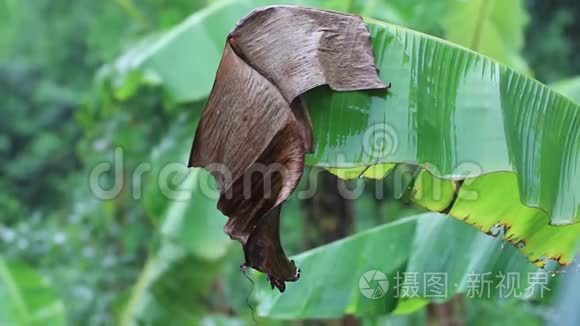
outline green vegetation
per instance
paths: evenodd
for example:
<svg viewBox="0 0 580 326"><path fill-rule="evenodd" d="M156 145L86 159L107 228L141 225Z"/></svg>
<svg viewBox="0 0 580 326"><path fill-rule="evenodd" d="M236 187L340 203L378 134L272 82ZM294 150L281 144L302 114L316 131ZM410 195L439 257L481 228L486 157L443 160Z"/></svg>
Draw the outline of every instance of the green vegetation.
<svg viewBox="0 0 580 326"><path fill-rule="evenodd" d="M467 324L572 322L579 317L567 309L578 297L565 291L578 285L578 279L561 274L549 279L547 295L541 296L528 277L542 266L557 272L557 262L570 264L578 252L580 233L578 197L579 108L580 42L580 6L573 0L556 2L512 0L433 1L363 0L271 1L267 0L167 1L159 0L63 1L0 1L0 164L0 325L72 324L107 325L218 324L289 323L304 319L327 319L373 325L404 323L414 325L450 317ZM238 269L244 257L239 246L221 231L226 218L215 208L216 198L211 177L203 170L185 168L196 124L211 87L226 35L238 20L255 7L276 3L295 3L364 15L368 22L381 79L394 85L389 93L335 93L323 87L306 94L314 128L317 152L307 157L309 167L297 192L284 207L281 220L283 245L302 270L302 277L283 294L271 291L262 274L250 272L255 288ZM396 275L438 273L447 275L446 294L436 298L397 295L393 288ZM381 300L366 299L359 290L359 279L368 270L382 271L392 284ZM520 290L535 289L531 295L502 296L497 275L521 274ZM493 281L488 299L475 298L469 277L489 272ZM368 152L367 130L379 125L388 142ZM356 200L336 199L337 184L362 191ZM455 176L469 176L455 199ZM318 193L306 199L300 196L318 183ZM478 53L414 31L449 40ZM338 180L320 168L328 169L346 181ZM418 291L427 290L420 281Z"/></svg>

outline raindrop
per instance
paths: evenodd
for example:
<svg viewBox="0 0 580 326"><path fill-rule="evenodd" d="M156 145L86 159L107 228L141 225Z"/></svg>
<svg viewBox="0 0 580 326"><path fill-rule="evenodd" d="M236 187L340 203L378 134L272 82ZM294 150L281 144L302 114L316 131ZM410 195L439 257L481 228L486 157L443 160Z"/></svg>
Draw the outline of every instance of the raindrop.
<svg viewBox="0 0 580 326"><path fill-rule="evenodd" d="M558 262L556 260L552 259L545 259L544 262L545 262L543 267L542 269L548 273L553 277L557 274L561 273L560 272L560 266Z"/></svg>
<svg viewBox="0 0 580 326"><path fill-rule="evenodd" d="M503 237L505 233L505 226L501 224L497 223L490 229L490 234L495 237L501 235L503 239Z"/></svg>

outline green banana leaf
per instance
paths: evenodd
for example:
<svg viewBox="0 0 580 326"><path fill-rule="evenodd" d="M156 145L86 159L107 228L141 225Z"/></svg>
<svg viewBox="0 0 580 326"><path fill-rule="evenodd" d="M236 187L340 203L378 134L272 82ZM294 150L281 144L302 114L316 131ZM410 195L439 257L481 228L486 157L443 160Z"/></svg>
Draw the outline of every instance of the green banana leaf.
<svg viewBox="0 0 580 326"><path fill-rule="evenodd" d="M574 298L580 290L580 274L577 270L577 267L571 268L569 266L569 272L561 278L556 287L554 299L551 303L551 308L554 312L548 319L550 324L555 325L565 325L563 324L578 325L580 322L580 312L577 308Z"/></svg>
<svg viewBox="0 0 580 326"><path fill-rule="evenodd" d="M441 17L445 17L450 12L451 6L455 4L456 0L440 0L436 1L426 0L416 0L412 1L404 0L391 0L387 1L381 0L364 0L360 1L354 1L352 6L347 10L359 15L411 28L424 32L442 32L442 21Z"/></svg>
<svg viewBox="0 0 580 326"><path fill-rule="evenodd" d="M225 43L227 34L232 30L238 20L257 7L277 4L300 5L339 11L347 11L346 1L320 0L283 0L279 1L267 0L222 0L213 2L205 8L196 12L176 27L162 35L154 35L140 42L126 52L112 64L104 67L100 73L100 79L109 80L113 88L113 93L119 99L126 99L134 95L141 85L160 85L167 93L170 100L177 103L204 100L209 95Z"/></svg>
<svg viewBox="0 0 580 326"><path fill-rule="evenodd" d="M544 271L539 271L511 246L504 246L501 240L484 234L459 221L438 213L427 213L383 225L298 255L293 258L302 271L301 281L287 284L286 292L282 294L271 290L269 285L260 276L256 293L258 301L257 311L259 315L271 318L289 319L300 318L334 318L347 314L362 316L380 315L388 313L407 314L420 308L429 302L444 302L460 292L469 298L514 298L516 294L525 299L538 298L548 293L550 276ZM519 279L520 283L509 286L503 277L509 274L515 279ZM366 273L375 270L383 273L387 283L376 282L383 279ZM439 286L428 280L436 275L441 277ZM532 278L540 274L543 282L534 282ZM544 294L539 290L541 285L545 285ZM376 292L380 288L385 291Z"/></svg>
<svg viewBox="0 0 580 326"><path fill-rule="evenodd" d="M565 95L576 102L576 103L580 103L580 77L576 77L564 80L555 83L551 85L552 88Z"/></svg>
<svg viewBox="0 0 580 326"><path fill-rule="evenodd" d="M579 106L535 81L518 74L479 55L432 38L392 26L370 23L374 44L381 44L382 52L375 50L382 79L393 82L393 89L385 95L362 93L335 93L321 88L306 95L312 115L317 151L310 159L310 164L332 167L389 162L409 162L420 165L442 179L469 179L470 191L478 195L475 199L460 195L449 214L465 220L487 233L497 223L509 228L508 239L519 246L530 259L542 266L548 258L569 265L576 251L580 230L578 224L563 226L578 221L580 204L577 191L580 187L580 113ZM450 182L440 182L439 192L450 187ZM396 94L396 84L409 85ZM418 55L411 60L405 55L413 51ZM453 191L447 193L447 205L453 198ZM418 202L429 209L438 210L423 201ZM458 60L449 67L451 58Z"/></svg>
<svg viewBox="0 0 580 326"><path fill-rule="evenodd" d="M7 262L0 258L0 325L21 325L25 326L32 325L66 325L66 318L64 305L46 279L27 266L19 264Z"/></svg>
<svg viewBox="0 0 580 326"><path fill-rule="evenodd" d="M368 166L399 163L416 164L432 174L431 185L436 184L441 189L422 190L423 198L414 197L417 202L433 210L440 209L477 227L488 234L497 225L506 229L505 235L539 266L552 259L562 264L570 264L577 249L580 227L580 208L580 113L578 104L534 80L473 51L433 37L393 25L367 19L377 64L383 81L392 83L392 88L383 92L334 92L323 86L306 94L305 98L312 117L317 151L307 157L307 164L330 168L366 170ZM153 43L139 60L128 66L143 76L153 76L176 102L199 100L208 96L227 32L236 22L253 8L269 1L222 1L196 13ZM462 189L457 199L454 194L456 181L464 180L470 191ZM308 5L324 7L324 0ZM465 199L464 193L476 194ZM425 180L415 186L430 184Z"/></svg>
<svg viewBox="0 0 580 326"><path fill-rule="evenodd" d="M452 1L448 3L447 12L443 24L445 31L446 39L488 56L515 69L520 72L530 73L529 68L520 53L524 44L524 30L529 20L523 0L473 0L471 1Z"/></svg>

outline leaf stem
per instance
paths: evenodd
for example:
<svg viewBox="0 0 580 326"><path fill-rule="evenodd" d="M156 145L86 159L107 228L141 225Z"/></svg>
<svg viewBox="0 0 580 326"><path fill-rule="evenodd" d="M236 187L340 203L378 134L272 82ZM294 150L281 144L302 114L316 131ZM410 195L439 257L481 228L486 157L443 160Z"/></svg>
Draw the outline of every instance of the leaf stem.
<svg viewBox="0 0 580 326"><path fill-rule="evenodd" d="M143 15L139 9L132 0L116 0L117 4L126 12L128 16L134 20L134 21L148 29L151 28L151 24L145 16L146 15Z"/></svg>
<svg viewBox="0 0 580 326"><path fill-rule="evenodd" d="M495 0L481 0L481 3L478 15L477 14L477 19L474 32L471 43L470 48L475 51L478 49L484 24L488 16L489 12L490 3Z"/></svg>

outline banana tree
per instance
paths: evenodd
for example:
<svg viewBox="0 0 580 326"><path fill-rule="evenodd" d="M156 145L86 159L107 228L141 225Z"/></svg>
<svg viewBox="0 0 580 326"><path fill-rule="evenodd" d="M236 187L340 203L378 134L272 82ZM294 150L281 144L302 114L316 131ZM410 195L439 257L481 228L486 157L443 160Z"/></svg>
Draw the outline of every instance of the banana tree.
<svg viewBox="0 0 580 326"><path fill-rule="evenodd" d="M569 266L578 250L580 207L578 192L580 188L580 109L578 104L535 80L476 52L434 37L394 25L365 18L371 37L373 50L381 80L388 81L394 86L387 92L335 92L327 88L318 88L305 94L305 101L311 116L315 151L306 157L307 164L326 168L343 178L384 178L398 163L419 166L419 173L409 193L416 203L432 211L446 214L462 221L487 234L500 235L540 268L551 262ZM203 100L209 96L226 35L239 19L256 7L272 3L258 1L219 1L195 14L166 34L147 40L106 68L116 93L121 99L130 96L142 83L161 86L170 100L178 103ZM313 316L353 312L354 307L346 302L333 312L302 308ZM323 280L339 284L342 278L331 274ZM307 5L328 8L327 1L312 1ZM413 232L409 230L409 238L399 239L398 243L412 243ZM263 313L276 315L274 304ZM291 316L290 308L277 316ZM434 219L431 214L418 219ZM467 255L476 256L478 251L470 251ZM296 5L300 1L285 1ZM403 257L399 264L407 262Z"/></svg>

